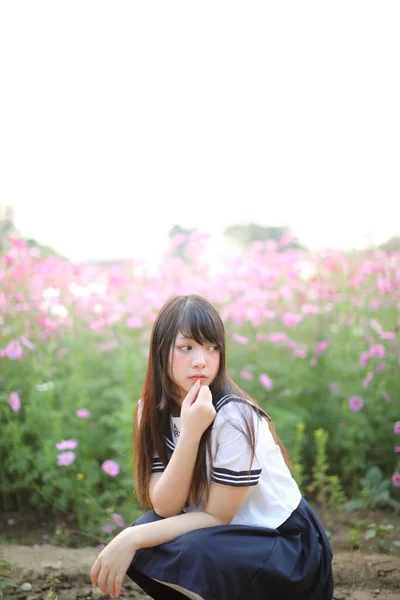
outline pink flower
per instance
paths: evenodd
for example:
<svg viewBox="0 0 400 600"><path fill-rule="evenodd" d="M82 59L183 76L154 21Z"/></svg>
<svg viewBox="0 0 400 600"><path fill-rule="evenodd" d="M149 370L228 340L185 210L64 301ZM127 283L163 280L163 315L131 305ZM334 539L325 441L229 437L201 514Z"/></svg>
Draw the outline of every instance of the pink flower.
<svg viewBox="0 0 400 600"><path fill-rule="evenodd" d="M296 347L295 349L294 347L293 354L294 356L300 358L305 358L307 355L307 349L303 347Z"/></svg>
<svg viewBox="0 0 400 600"><path fill-rule="evenodd" d="M290 234L286 234L282 236L279 241L280 245L284 246L285 245L289 244L291 242L296 240L296 238L294 235Z"/></svg>
<svg viewBox="0 0 400 600"><path fill-rule="evenodd" d="M284 332L278 332L274 333L271 333L269 337L270 342L276 344L287 340L288 335Z"/></svg>
<svg viewBox="0 0 400 600"><path fill-rule="evenodd" d="M35 345L28 340L25 336L22 336L21 339L22 344L28 348L29 349L33 350L35 347Z"/></svg>
<svg viewBox="0 0 400 600"><path fill-rule="evenodd" d="M364 389L366 389L368 386L373 377L373 373L372 372L368 372L368 373L364 379L363 378L362 384Z"/></svg>
<svg viewBox="0 0 400 600"><path fill-rule="evenodd" d="M400 453L400 446L395 446L394 452L396 453Z"/></svg>
<svg viewBox="0 0 400 600"><path fill-rule="evenodd" d="M331 392L331 393L338 394L340 390L339 389L338 385L335 383L331 383L329 384L329 388Z"/></svg>
<svg viewBox="0 0 400 600"><path fill-rule="evenodd" d="M13 248L19 249L20 250L24 250L28 248L27 242L26 241L21 239L8 237L8 239L11 243Z"/></svg>
<svg viewBox="0 0 400 600"><path fill-rule="evenodd" d="M19 396L17 392L11 392L9 398L9 404L11 408L14 413L18 413L21 409L21 405Z"/></svg>
<svg viewBox="0 0 400 600"><path fill-rule="evenodd" d="M110 523L107 523L101 527L101 529L104 533L109 534L113 531L115 530L115 525Z"/></svg>
<svg viewBox="0 0 400 600"><path fill-rule="evenodd" d="M41 325L42 325L44 329L48 331L52 331L56 329L57 327L57 323L53 320L45 318L39 317L37 317L36 321Z"/></svg>
<svg viewBox="0 0 400 600"><path fill-rule="evenodd" d="M394 332L382 332L380 336L381 339L384 340L391 340L395 339L396 335Z"/></svg>
<svg viewBox="0 0 400 600"><path fill-rule="evenodd" d="M253 380L254 377L253 374L247 371L242 371L240 374L240 376L241 378L249 381Z"/></svg>
<svg viewBox="0 0 400 600"><path fill-rule="evenodd" d="M386 391L383 392L383 397L387 403L390 403L391 402L391 398L390 397Z"/></svg>
<svg viewBox="0 0 400 600"><path fill-rule="evenodd" d="M288 327L295 327L303 320L303 316L300 314L288 313L284 313L283 317L282 318L284 324Z"/></svg>
<svg viewBox="0 0 400 600"><path fill-rule="evenodd" d="M370 347L369 351L369 355L372 357L376 357L381 358L385 356L385 347L381 344L375 344Z"/></svg>
<svg viewBox="0 0 400 600"><path fill-rule="evenodd" d="M396 472L395 474L394 472L392 479L392 483L394 487L400 487L400 473Z"/></svg>
<svg viewBox="0 0 400 600"><path fill-rule="evenodd" d="M69 440L63 440L60 442L55 444L56 448L59 450L72 450L76 448L77 446L77 440L75 439L71 439Z"/></svg>
<svg viewBox="0 0 400 600"><path fill-rule="evenodd" d="M23 349L19 341L17 340L13 340L8 343L8 344L5 350L6 357L7 356L12 360L16 360L21 358L23 355Z"/></svg>
<svg viewBox="0 0 400 600"><path fill-rule="evenodd" d="M360 411L362 409L364 405L364 401L361 396L355 395L354 395L349 398L348 404L351 411L356 412Z"/></svg>
<svg viewBox="0 0 400 600"><path fill-rule="evenodd" d="M120 514L116 513L112 513L111 516L115 523L118 527L124 527L124 520L122 516Z"/></svg>
<svg viewBox="0 0 400 600"><path fill-rule="evenodd" d="M397 421L394 425L394 433L400 435L400 421Z"/></svg>
<svg viewBox="0 0 400 600"><path fill-rule="evenodd" d="M136 316L131 316L133 317L128 318L126 322L126 325L130 328L139 328L143 327L143 320L140 318Z"/></svg>
<svg viewBox="0 0 400 600"><path fill-rule="evenodd" d="M266 335L267 334L261 333L257 333L256 336L256 341L259 342L263 342L267 340L268 339Z"/></svg>
<svg viewBox="0 0 400 600"><path fill-rule="evenodd" d="M274 240L267 240L265 243L265 245L266 249L272 251L276 250L278 243Z"/></svg>
<svg viewBox="0 0 400 600"><path fill-rule="evenodd" d="M240 344L244 345L248 344L249 340L247 337L239 335L240 334L232 334L232 340Z"/></svg>
<svg viewBox="0 0 400 600"><path fill-rule="evenodd" d="M102 352L106 353L111 351L117 347L119 343L115 340L110 340L100 344L96 344L95 347Z"/></svg>
<svg viewBox="0 0 400 600"><path fill-rule="evenodd" d="M74 461L76 457L74 452L70 451L65 451L67 452L61 452L57 457L57 465L60 466L66 466L70 465Z"/></svg>
<svg viewBox="0 0 400 600"><path fill-rule="evenodd" d="M312 357L310 360L310 364L313 368L317 363L317 361L316 357Z"/></svg>
<svg viewBox="0 0 400 600"><path fill-rule="evenodd" d="M385 363L379 363L376 367L376 372L378 373L383 372L383 371L385 368Z"/></svg>
<svg viewBox="0 0 400 600"><path fill-rule="evenodd" d="M273 382L271 378L266 374L262 374L259 376L259 380L261 384L262 384L267 391L271 390L273 386Z"/></svg>
<svg viewBox="0 0 400 600"><path fill-rule="evenodd" d="M320 312L320 308L318 305L304 304L301 309L303 314L317 314Z"/></svg>
<svg viewBox="0 0 400 600"><path fill-rule="evenodd" d="M119 464L112 460L105 460L101 466L101 469L107 474L113 477L118 475L120 471L120 469Z"/></svg>
<svg viewBox="0 0 400 600"><path fill-rule="evenodd" d="M320 342L314 346L313 353L314 351L315 356L319 356L320 355L327 349L329 345L328 341L322 341Z"/></svg>
<svg viewBox="0 0 400 600"><path fill-rule="evenodd" d="M80 409L78 409L75 414L79 418L87 418L90 416L90 412L88 409L84 408Z"/></svg>
<svg viewBox="0 0 400 600"><path fill-rule="evenodd" d="M360 354L359 361L360 366L365 367L366 367L368 363L370 358L370 354L368 352L364 352Z"/></svg>
<svg viewBox="0 0 400 600"><path fill-rule="evenodd" d="M375 330L377 333L381 333L382 331L382 325L375 319L371 319L370 324L371 328Z"/></svg>
<svg viewBox="0 0 400 600"><path fill-rule="evenodd" d="M183 233L179 233L175 235L170 239L169 249L173 249L184 244L189 240L189 236Z"/></svg>

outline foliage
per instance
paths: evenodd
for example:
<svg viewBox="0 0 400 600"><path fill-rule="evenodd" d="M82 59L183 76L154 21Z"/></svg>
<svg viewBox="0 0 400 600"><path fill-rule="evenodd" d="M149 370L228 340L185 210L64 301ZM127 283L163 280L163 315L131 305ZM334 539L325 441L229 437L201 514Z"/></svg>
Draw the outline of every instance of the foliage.
<svg viewBox="0 0 400 600"><path fill-rule="evenodd" d="M293 465L291 471L292 475L301 490L303 484L304 472L304 468L302 463L303 449L305 440L304 431L305 428L304 423L297 423L295 431L295 435L291 457Z"/></svg>
<svg viewBox="0 0 400 600"><path fill-rule="evenodd" d="M285 248L296 249L302 247L290 232L289 228L285 226L263 226L258 224L250 223L229 226L225 231L224 235L237 241L242 245L247 246L252 242L269 240L277 243L284 238L289 238L285 244Z"/></svg>
<svg viewBox="0 0 400 600"><path fill-rule="evenodd" d="M10 572L12 571L12 567L6 559L4 558L3 553L0 552L0 599L3 599L6 588L11 587L16 587L16 583L11 579L9 577Z"/></svg>
<svg viewBox="0 0 400 600"><path fill-rule="evenodd" d="M400 256L379 251L355 256L327 251L318 255L301 250L288 250L282 241L278 250L264 244L252 245L238 257L212 262L198 237L184 240L191 263L170 254L156 271L133 262L96 265L75 265L54 256L42 257L37 250L17 240L0 260L0 423L0 506L6 510L22 510L29 504L39 516L59 519L58 539L65 539L72 530L79 531L85 542L98 543L120 526L119 514L127 524L134 521L140 510L133 495L132 452L132 414L141 391L153 318L167 297L176 293L198 293L208 298L220 311L226 327L228 371L245 391L261 403L273 420L279 434L293 457L293 475L303 489L322 503L340 505L346 495L371 506L397 507L399 488L388 489L397 465L395 452L398 415L398 290L400 286ZM58 464L63 451L55 446L74 439L77 445L61 458L69 463ZM380 469L381 480L368 484L364 477L372 468ZM104 472L105 460L118 464L118 473ZM78 416L84 408L88 416Z"/></svg>
<svg viewBox="0 0 400 600"><path fill-rule="evenodd" d="M312 480L306 488L307 492L311 493L319 504L323 506L334 506L340 510L346 497L338 476L336 475L328 475L329 464L327 458L326 449L328 437L328 433L319 427L314 433L314 439L315 461L312 470Z"/></svg>
<svg viewBox="0 0 400 600"><path fill-rule="evenodd" d="M360 481L362 487L358 498L353 499L344 504L344 509L348 511L356 510L362 508L370 509L381 508L392 508L398 510L400 509L400 503L391 497L390 490L390 480L384 477L380 467L371 467Z"/></svg>

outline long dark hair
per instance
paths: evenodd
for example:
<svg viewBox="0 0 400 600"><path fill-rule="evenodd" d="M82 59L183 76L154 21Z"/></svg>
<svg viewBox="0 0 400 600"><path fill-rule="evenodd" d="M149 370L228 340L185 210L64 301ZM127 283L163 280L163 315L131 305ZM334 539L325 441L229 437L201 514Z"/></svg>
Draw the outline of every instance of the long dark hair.
<svg viewBox="0 0 400 600"><path fill-rule="evenodd" d="M247 437L253 457L255 452L254 410L245 399L249 399L256 407L261 408L259 404L236 385L226 372L225 351L225 332L223 323L216 309L204 298L198 295L193 294L170 298L159 311L152 330L148 363L143 385L141 399L140 424L138 417L138 403L135 408L133 437L134 449L135 489L137 498L143 507L150 508L149 485L155 451L165 467L170 459L165 446L165 439L169 433L171 409L175 400L179 397L179 390L169 375L169 361L170 351L178 332L202 345L207 342L219 345L220 362L217 374L210 386L214 405L224 396L232 394L232 400L240 406L244 427L239 427ZM208 493L207 455L211 462L211 424L202 435L200 442L189 494L189 498L197 505ZM268 423L276 443L280 446L285 462L291 467L290 457L276 433L273 426Z"/></svg>

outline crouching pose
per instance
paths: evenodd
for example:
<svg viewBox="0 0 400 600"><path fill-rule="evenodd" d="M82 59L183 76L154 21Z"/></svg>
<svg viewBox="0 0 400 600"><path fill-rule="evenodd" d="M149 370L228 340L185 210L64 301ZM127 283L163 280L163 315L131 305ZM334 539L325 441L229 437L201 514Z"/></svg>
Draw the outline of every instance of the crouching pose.
<svg viewBox="0 0 400 600"><path fill-rule="evenodd" d="M151 337L149 359L141 398L136 406L134 424L136 493L141 505L149 510L115 537L101 552L91 570L92 583L117 598L125 573L153 599L240 600L331 600L333 596L332 551L325 532L313 510L302 496L290 472L290 458L277 435L267 413L235 384L226 371L224 326L218 313L208 301L197 295L173 297L162 308L155 321Z"/></svg>

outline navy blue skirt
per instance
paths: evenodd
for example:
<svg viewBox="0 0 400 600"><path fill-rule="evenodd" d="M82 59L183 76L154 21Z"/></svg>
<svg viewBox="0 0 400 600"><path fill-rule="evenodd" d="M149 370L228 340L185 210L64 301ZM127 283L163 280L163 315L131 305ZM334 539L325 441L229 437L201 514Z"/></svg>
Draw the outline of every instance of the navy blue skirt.
<svg viewBox="0 0 400 600"><path fill-rule="evenodd" d="M302 498L298 507L282 525L275 529L238 525L225 525L200 529L179 536L172 541L152 548L138 550L126 574L152 598L176 600L188 597L216 600L333 600L332 551L328 538L316 515L306 500ZM132 526L156 521L162 519L153 510L138 517Z"/></svg>

